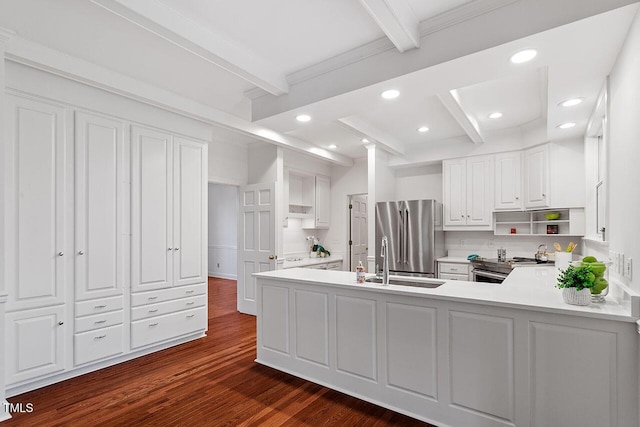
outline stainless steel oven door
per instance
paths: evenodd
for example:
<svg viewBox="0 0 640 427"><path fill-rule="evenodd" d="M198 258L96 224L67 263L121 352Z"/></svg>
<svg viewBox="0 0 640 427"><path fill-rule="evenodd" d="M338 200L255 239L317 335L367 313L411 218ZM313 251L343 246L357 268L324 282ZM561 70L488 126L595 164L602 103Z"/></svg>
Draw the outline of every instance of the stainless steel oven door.
<svg viewBox="0 0 640 427"><path fill-rule="evenodd" d="M506 278L507 274L478 269L474 269L472 272L474 282L494 283L498 284L503 282Z"/></svg>

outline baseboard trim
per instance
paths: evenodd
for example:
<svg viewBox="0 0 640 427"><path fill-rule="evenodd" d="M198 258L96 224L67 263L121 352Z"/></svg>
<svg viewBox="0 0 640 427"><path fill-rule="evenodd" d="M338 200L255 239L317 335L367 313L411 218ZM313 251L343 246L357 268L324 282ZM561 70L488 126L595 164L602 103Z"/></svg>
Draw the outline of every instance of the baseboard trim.
<svg viewBox="0 0 640 427"><path fill-rule="evenodd" d="M209 277L226 279L235 280L237 280L237 275L221 273L209 272L208 275Z"/></svg>

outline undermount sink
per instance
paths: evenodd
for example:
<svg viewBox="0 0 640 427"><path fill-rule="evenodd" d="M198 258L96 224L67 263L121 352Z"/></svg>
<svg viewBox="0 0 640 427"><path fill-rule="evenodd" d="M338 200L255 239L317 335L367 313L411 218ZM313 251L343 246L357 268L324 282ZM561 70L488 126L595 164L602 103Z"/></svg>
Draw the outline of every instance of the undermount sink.
<svg viewBox="0 0 640 427"><path fill-rule="evenodd" d="M430 279L421 279L420 281L416 281L405 279L389 278L389 284L394 285L406 286L426 288L436 288L440 286L446 282L443 281L436 280ZM371 277L366 279L366 282L382 284L382 279L378 277Z"/></svg>

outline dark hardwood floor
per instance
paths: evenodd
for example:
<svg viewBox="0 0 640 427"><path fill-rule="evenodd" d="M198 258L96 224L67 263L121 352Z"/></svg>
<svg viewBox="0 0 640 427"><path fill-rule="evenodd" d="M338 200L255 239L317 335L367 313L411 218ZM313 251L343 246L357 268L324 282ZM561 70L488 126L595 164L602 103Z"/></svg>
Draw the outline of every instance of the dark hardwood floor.
<svg viewBox="0 0 640 427"><path fill-rule="evenodd" d="M256 333L255 318L236 312L236 281L209 278L209 329L207 337L27 393L7 399L12 403L33 403L33 413L14 413L12 419L2 423L1 427L20 426L254 426L430 426L411 418L258 364L254 362Z"/></svg>

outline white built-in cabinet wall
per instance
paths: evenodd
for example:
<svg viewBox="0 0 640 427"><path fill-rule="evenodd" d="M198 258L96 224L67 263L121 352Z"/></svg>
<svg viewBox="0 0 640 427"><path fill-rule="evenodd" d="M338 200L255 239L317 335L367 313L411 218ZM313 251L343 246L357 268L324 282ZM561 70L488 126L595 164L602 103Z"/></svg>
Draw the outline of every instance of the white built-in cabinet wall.
<svg viewBox="0 0 640 427"><path fill-rule="evenodd" d="M7 218L7 286L8 300L6 308L6 387L10 395L106 366L202 335L206 328L207 144L164 131L25 95L8 95L7 115L8 131L6 196L10 207Z"/></svg>

